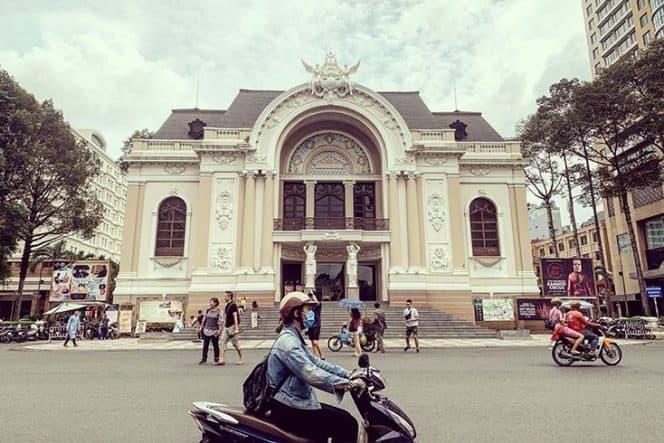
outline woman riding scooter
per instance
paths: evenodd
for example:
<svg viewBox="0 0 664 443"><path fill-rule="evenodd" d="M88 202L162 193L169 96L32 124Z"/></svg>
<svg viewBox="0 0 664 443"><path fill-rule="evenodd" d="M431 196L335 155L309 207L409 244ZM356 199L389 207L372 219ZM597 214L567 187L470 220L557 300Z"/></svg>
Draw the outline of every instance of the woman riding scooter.
<svg viewBox="0 0 664 443"><path fill-rule="evenodd" d="M349 380L350 372L344 368L322 360L314 355L306 346L301 331L314 323L312 306L317 303L301 292L291 292L283 298L280 304L280 316L283 323L283 328L270 353L268 361L268 379L271 387L278 388L271 403L271 420L283 429L314 440L327 442L329 437L334 442L355 442L358 434L358 423L348 412L330 405L320 404L312 387L331 393L349 390L358 380Z"/></svg>

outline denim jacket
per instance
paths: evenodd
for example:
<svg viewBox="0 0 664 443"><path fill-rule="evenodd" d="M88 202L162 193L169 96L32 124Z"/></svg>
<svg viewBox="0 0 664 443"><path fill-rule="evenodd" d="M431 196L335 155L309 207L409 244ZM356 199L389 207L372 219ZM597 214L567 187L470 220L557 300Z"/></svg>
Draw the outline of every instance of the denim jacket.
<svg viewBox="0 0 664 443"><path fill-rule="evenodd" d="M283 328L270 353L268 360L268 379L271 387L275 388L283 381L280 389L274 396L275 400L289 407L309 410L322 409L312 386L330 393L334 393L333 385L347 383L350 374L347 369L324 361L315 356L306 346L299 330L292 325L288 325Z"/></svg>

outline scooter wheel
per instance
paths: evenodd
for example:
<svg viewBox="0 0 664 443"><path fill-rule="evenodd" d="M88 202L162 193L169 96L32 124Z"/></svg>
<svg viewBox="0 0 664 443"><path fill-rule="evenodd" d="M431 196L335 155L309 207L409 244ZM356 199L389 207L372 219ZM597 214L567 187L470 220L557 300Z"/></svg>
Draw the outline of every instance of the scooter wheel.
<svg viewBox="0 0 664 443"><path fill-rule="evenodd" d="M341 341L338 336L333 336L328 339L327 345L330 350L331 351L336 352L340 351L343 345Z"/></svg>
<svg viewBox="0 0 664 443"><path fill-rule="evenodd" d="M552 357L555 363L560 366L570 366L574 361L574 359L565 357L566 356L560 355L565 352L569 352L568 348L563 342L559 342L554 345L552 352Z"/></svg>
<svg viewBox="0 0 664 443"><path fill-rule="evenodd" d="M619 346L615 343L611 343L603 346L603 347L600 353L600 357L605 364L611 366L617 365L621 361L622 357L622 352Z"/></svg>
<svg viewBox="0 0 664 443"><path fill-rule="evenodd" d="M371 352L374 350L376 343L374 340L367 338L364 344L361 344L361 348L365 351L367 352Z"/></svg>

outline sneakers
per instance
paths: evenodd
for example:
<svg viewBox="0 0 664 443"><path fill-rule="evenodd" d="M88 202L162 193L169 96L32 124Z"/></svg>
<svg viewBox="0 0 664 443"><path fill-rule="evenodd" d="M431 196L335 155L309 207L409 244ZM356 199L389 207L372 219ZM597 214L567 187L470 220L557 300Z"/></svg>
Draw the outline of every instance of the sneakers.
<svg viewBox="0 0 664 443"><path fill-rule="evenodd" d="M409 350L410 348L410 346L406 346L403 350L405 352Z"/></svg>
<svg viewBox="0 0 664 443"><path fill-rule="evenodd" d="M202 365L207 363L207 362L206 360L202 360L197 364Z"/></svg>
<svg viewBox="0 0 664 443"><path fill-rule="evenodd" d="M416 352L419 353L420 352L419 348L416 348Z"/></svg>

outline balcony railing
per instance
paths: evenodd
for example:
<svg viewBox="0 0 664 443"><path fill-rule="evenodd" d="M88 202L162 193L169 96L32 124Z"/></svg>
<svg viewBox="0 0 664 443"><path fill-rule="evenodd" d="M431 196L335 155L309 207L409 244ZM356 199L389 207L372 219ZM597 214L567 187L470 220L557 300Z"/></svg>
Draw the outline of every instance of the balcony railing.
<svg viewBox="0 0 664 443"><path fill-rule="evenodd" d="M361 218L324 218L320 217L310 218L298 217L300 218L292 218L274 219L274 230L277 231L320 230L355 230L378 231L384 231L389 230L389 219Z"/></svg>

